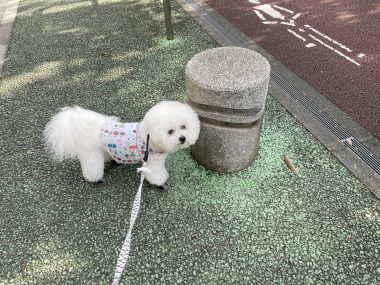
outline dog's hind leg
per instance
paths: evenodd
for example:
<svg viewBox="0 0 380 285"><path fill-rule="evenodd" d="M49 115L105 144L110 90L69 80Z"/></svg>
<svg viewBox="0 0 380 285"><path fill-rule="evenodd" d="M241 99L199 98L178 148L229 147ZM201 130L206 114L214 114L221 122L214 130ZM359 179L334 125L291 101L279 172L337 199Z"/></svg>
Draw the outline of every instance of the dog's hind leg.
<svg viewBox="0 0 380 285"><path fill-rule="evenodd" d="M83 154L80 155L79 158L81 165L83 176L87 181L92 182L104 182L103 175L104 177L104 167L105 155L103 151L102 150L98 150L96 151L90 152Z"/></svg>

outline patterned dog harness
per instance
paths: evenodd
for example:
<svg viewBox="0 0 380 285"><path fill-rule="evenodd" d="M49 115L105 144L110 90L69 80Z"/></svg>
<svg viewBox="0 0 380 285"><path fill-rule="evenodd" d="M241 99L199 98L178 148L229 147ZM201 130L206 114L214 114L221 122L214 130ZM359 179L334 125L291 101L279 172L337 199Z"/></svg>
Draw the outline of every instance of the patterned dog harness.
<svg viewBox="0 0 380 285"><path fill-rule="evenodd" d="M101 143L112 157L117 163L126 164L135 164L142 161L146 150L146 145L142 138L138 134L138 129L139 123L131 123L109 122L101 129ZM154 153L151 149L148 153Z"/></svg>

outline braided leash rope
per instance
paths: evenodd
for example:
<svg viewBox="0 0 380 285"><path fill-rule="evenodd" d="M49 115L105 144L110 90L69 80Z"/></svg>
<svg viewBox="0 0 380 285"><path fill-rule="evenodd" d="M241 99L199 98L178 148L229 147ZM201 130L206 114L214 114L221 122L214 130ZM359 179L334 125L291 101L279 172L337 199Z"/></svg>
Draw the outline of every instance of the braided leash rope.
<svg viewBox="0 0 380 285"><path fill-rule="evenodd" d="M147 164L149 153L149 141L150 137L148 133L146 143L146 150L144 154L142 167L138 168L136 172L141 173L140 185L135 196L131 212L130 223L128 231L120 252L117 262L114 277L111 285L118 285L119 283L130 253L132 234L132 230L138 215L140 208L141 199L142 193L142 188L145 177L146 174L150 172L149 167L148 169Z"/></svg>
<svg viewBox="0 0 380 285"><path fill-rule="evenodd" d="M139 212L142 192L142 187L145 177L146 173L149 173L149 170L145 161L144 160L142 167L137 169L137 172L141 173L140 184L134 200L131 212L130 223L129 228L118 258L112 285L118 285L120 281L121 277L129 256L131 246L132 232L133 227L137 218Z"/></svg>

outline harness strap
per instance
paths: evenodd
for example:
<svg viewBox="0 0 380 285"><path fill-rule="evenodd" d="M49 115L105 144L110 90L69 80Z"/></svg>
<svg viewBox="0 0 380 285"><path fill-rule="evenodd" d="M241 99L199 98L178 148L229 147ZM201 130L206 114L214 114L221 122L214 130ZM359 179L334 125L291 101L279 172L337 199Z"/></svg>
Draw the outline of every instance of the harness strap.
<svg viewBox="0 0 380 285"><path fill-rule="evenodd" d="M143 161L146 162L148 161L149 151L149 141L150 137L148 133L147 137L146 146L146 152L145 150Z"/></svg>

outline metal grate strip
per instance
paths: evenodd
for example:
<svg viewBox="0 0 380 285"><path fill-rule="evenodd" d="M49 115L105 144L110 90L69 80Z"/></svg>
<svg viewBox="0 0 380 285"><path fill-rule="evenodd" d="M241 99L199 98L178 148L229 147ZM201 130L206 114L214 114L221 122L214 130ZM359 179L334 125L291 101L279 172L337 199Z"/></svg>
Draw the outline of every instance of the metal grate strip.
<svg viewBox="0 0 380 285"><path fill-rule="evenodd" d="M223 35L229 42L235 46L240 47L248 47L243 43L235 36L230 32L221 24L209 14L200 6L193 0L185 0L187 4L191 6L194 10L198 12L198 14L203 16L203 18L209 22L211 26L212 26L219 31L219 33Z"/></svg>
<svg viewBox="0 0 380 285"><path fill-rule="evenodd" d="M276 70L272 68L271 74L271 78L281 87L296 101L310 113L317 118L317 120L328 128L330 132L336 136L341 140L344 140L353 136L330 117L320 108L315 104L299 90L280 75Z"/></svg>
<svg viewBox="0 0 380 285"><path fill-rule="evenodd" d="M276 69L272 67L270 77L277 84L294 100L301 106L315 119L331 133L337 137L342 144L343 144L353 152L372 169L380 176L380 159L377 157L367 148L351 134L328 115L297 88L279 73ZM193 9L213 26L225 39L233 45L239 47L247 48L249 47L227 29L193 0L185 0Z"/></svg>

